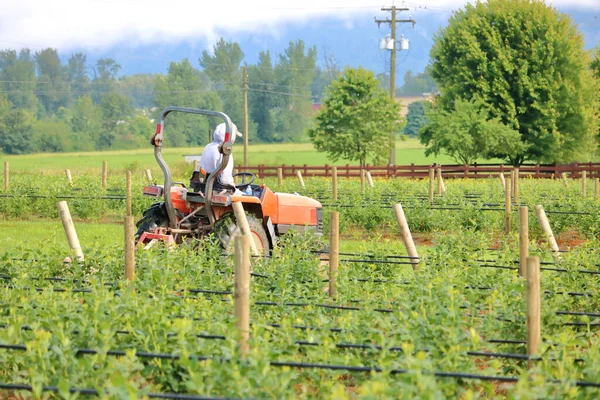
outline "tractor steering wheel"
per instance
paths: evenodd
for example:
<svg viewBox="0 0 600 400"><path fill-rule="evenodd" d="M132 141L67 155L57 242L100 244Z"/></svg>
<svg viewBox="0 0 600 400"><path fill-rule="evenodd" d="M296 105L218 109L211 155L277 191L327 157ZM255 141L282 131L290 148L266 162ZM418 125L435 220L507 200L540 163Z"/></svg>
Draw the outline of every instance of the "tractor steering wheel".
<svg viewBox="0 0 600 400"><path fill-rule="evenodd" d="M237 184L235 188L241 189L246 187L254 182L256 178L256 175L252 173L248 172L239 172L232 175L234 178L238 176L241 176L241 183ZM249 181L247 183L246 181L246 177L248 177Z"/></svg>

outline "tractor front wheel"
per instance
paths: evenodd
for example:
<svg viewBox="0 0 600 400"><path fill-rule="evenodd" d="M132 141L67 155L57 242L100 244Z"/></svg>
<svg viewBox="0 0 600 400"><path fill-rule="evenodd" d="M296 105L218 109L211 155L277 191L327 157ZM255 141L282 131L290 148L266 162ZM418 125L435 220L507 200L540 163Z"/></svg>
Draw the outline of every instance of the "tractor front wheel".
<svg viewBox="0 0 600 400"><path fill-rule="evenodd" d="M215 235L219 240L220 244L227 254L234 254L234 238L243 234L237 225L235 217L233 214L228 214L220 218L215 224ZM258 252L263 255L269 255L270 251L270 244L265 230L260 220L252 216L248 215L247 218L250 231Z"/></svg>

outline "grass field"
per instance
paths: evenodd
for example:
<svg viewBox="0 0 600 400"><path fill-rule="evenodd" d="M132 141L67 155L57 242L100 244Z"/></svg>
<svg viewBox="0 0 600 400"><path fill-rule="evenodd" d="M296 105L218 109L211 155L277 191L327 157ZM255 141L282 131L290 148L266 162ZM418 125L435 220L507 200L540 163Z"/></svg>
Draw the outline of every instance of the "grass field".
<svg viewBox="0 0 600 400"><path fill-rule="evenodd" d="M97 152L65 153L48 153L14 156L2 156L1 161L8 161L10 165L10 171L16 173L37 170L42 171L47 174L54 174L63 173L64 169L70 169L73 174L80 174L100 171L103 159L107 161L109 170L129 170L136 171L148 168L155 174L161 173L154 158L153 149L150 145L145 149ZM326 164L335 165L359 165L356 161L339 160L334 164L325 153L317 153L311 143L303 143L291 144L265 144L249 146L249 165L283 165L322 165ZM435 163L448 164L456 164L449 156L425 157L424 148L415 138L396 142L396 159L398 165L405 165L413 163L419 165ZM182 167L184 163L183 155L196 154L201 154L202 148L198 147L182 148L171 148L165 147L162 154L170 167L178 166ZM234 159L237 166L243 162L243 146L237 145L234 149Z"/></svg>

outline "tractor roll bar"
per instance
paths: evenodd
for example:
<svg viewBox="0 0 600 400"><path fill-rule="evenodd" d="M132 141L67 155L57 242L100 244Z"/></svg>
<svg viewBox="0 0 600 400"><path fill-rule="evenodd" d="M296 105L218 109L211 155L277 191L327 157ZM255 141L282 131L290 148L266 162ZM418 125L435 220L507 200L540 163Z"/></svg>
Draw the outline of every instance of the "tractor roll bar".
<svg viewBox="0 0 600 400"><path fill-rule="evenodd" d="M235 133L232 130L232 123L229 117L225 113L214 111L171 106L162 110L160 116L160 121L157 125L156 132L150 141L154 147L154 152L155 158L164 174L164 190L165 204L169 220L169 224L171 228L177 228L177 222L176 215L171 196L172 176L170 170L162 156L162 150L164 126L164 121L167 115L173 112L177 112L188 113L219 117L223 119L226 125L226 132L225 139L221 151L223 155L221 163L219 167L208 176L206 183L205 204L210 224L214 224L216 219L212 205L212 192L214 182L219 173L227 166L232 149L232 138Z"/></svg>

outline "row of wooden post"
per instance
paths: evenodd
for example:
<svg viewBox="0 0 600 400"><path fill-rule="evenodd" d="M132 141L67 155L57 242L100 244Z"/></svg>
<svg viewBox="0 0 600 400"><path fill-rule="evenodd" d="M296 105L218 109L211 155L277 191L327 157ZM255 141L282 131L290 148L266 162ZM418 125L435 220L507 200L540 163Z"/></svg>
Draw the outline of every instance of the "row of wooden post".
<svg viewBox="0 0 600 400"><path fill-rule="evenodd" d="M361 169L359 175L361 186L361 192L364 192L365 188L365 181L368 182L370 187L374 187L374 182L372 177L370 171L365 170ZM335 200L337 200L337 167L333 166L331 176L332 176L333 198ZM280 187L283 183L283 172L282 168L277 169L278 184ZM296 171L297 178L302 188L305 188L305 185L301 171Z"/></svg>
<svg viewBox="0 0 600 400"><path fill-rule="evenodd" d="M541 338L540 313L540 290L539 257L529 257L528 209L525 205L519 208L519 272L527 281L527 351L529 356L538 355ZM248 344L249 334L249 285L250 245L255 243L249 234L245 234L235 239L235 310L236 322L239 332L239 346L242 357L246 356L249 350ZM124 223L125 243L125 276L127 280L133 280L135 275L134 242L134 222L132 214L131 191L131 171L126 172L126 214ZM330 297L335 297L337 293L337 277L339 265L339 212L330 212L330 223L329 270L328 274L329 282L328 292ZM413 241L401 204L395 204L393 208L396 216L403 243L412 262L413 269L417 271L420 260ZM83 261L84 257L66 202L62 201L57 204L70 247L75 253L78 261ZM536 215L555 257L559 257L559 250L547 218L542 206L538 204L535 208ZM515 173L514 179L508 178L504 179L507 214L507 227L510 228L511 193L514 197L518 192L518 186L510 183L518 180ZM334 198L337 193L337 179L333 180ZM442 180L438 179L438 194L441 190ZM242 232L250 233L249 229L241 227ZM257 255L257 248L253 246L252 251ZM430 182L433 174L433 168L430 172ZM430 194L433 190L430 183ZM336 176L335 166L333 176ZM438 178L441 174L438 168ZM4 171L8 170L7 163Z"/></svg>

